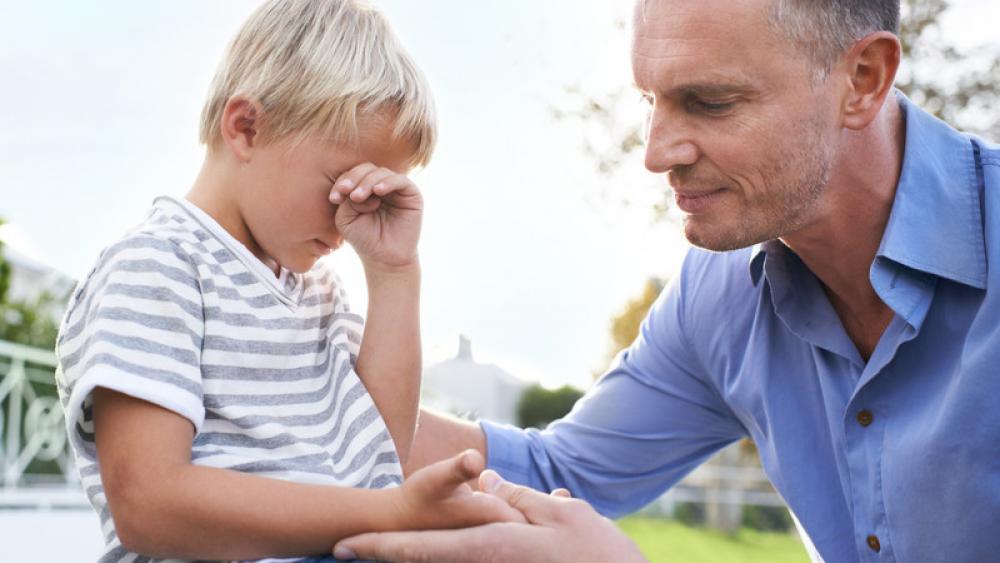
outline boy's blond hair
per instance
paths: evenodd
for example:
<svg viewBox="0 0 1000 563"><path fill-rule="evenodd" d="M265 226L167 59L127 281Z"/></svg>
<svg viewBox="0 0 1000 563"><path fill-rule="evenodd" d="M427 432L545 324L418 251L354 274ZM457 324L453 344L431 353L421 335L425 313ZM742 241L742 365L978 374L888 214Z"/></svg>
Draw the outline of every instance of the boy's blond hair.
<svg viewBox="0 0 1000 563"><path fill-rule="evenodd" d="M201 117L200 140L210 147L221 138L220 123L226 103L233 96L242 95L258 103L263 111L258 136L262 143L292 137L296 142L315 136L338 142L355 142L358 134L358 117L389 113L395 120L395 136L414 143L413 165L426 165L432 154L436 138L436 117L429 87L421 72L399 43L383 15L364 0L269 0L253 13L232 42L215 76Z"/></svg>

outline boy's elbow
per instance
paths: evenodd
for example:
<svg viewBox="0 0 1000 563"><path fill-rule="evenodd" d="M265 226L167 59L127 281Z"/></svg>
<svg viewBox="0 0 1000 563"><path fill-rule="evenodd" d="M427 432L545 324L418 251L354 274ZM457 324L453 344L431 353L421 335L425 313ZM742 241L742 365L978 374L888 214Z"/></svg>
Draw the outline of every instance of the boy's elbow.
<svg viewBox="0 0 1000 563"><path fill-rule="evenodd" d="M146 555L153 555L154 550L151 530L147 530L147 523L155 519L151 517L150 511L155 509L152 503L141 503L130 494L113 496L108 493L108 501L117 537L124 548L131 552Z"/></svg>
<svg viewBox="0 0 1000 563"><path fill-rule="evenodd" d="M105 484L105 492L117 536L123 547L131 552L149 556L167 555L168 547L165 542L170 536L163 523L169 521L169 508L164 500L171 496L163 490L166 479L152 476L137 479L123 476L123 478L111 480Z"/></svg>

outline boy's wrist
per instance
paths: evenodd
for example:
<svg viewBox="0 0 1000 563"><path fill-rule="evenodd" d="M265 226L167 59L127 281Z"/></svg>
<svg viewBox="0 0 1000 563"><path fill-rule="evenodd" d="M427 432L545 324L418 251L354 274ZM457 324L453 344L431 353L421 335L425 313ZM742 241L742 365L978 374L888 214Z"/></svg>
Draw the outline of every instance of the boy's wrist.
<svg viewBox="0 0 1000 563"><path fill-rule="evenodd" d="M395 264L388 264L371 261L361 260L369 283L385 280L390 280L411 281L415 278L419 278L420 272L420 266L418 258L414 257L411 261Z"/></svg>
<svg viewBox="0 0 1000 563"><path fill-rule="evenodd" d="M377 524L378 531L399 531L415 529L416 523L411 509L406 501L405 494L402 486L379 490L381 497L379 502L382 512L380 520Z"/></svg>

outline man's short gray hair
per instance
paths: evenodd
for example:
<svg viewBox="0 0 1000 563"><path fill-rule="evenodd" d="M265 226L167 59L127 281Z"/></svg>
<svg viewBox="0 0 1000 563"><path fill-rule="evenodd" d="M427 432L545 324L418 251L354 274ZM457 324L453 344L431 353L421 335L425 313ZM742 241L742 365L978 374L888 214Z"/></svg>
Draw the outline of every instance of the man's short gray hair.
<svg viewBox="0 0 1000 563"><path fill-rule="evenodd" d="M816 62L819 78L825 78L839 58L858 40L872 33L886 31L898 34L900 15L900 0L773 0L770 16L771 23L788 36Z"/></svg>

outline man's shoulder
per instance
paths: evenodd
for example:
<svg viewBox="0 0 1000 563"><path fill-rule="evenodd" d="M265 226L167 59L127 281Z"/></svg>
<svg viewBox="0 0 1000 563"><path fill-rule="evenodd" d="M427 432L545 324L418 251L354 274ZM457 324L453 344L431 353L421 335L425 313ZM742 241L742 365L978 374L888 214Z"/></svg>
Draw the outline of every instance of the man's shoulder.
<svg viewBox="0 0 1000 563"><path fill-rule="evenodd" d="M981 164L985 167L1000 168L1000 144L988 141L974 136L973 141L979 152Z"/></svg>
<svg viewBox="0 0 1000 563"><path fill-rule="evenodd" d="M713 252L693 247L687 254L670 297L679 300L678 306L688 330L697 332L703 330L714 332L742 332L742 320L751 320L758 301L759 287L755 285L751 273L751 263L755 254L754 249L748 248L724 252Z"/></svg>
<svg viewBox="0 0 1000 563"><path fill-rule="evenodd" d="M739 299L744 298L756 290L751 273L751 263L756 251L752 247L723 252L715 252L697 248L691 248L686 255L680 274L680 282L691 297L697 297L705 295L719 299L732 298Z"/></svg>

